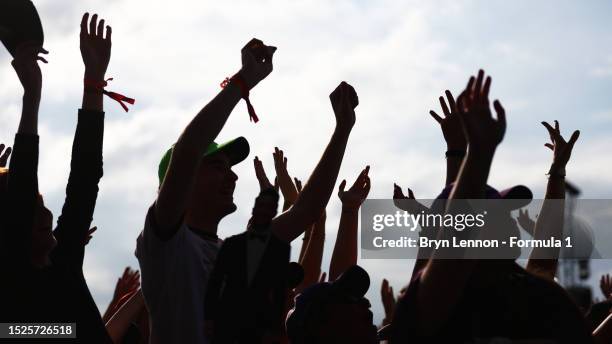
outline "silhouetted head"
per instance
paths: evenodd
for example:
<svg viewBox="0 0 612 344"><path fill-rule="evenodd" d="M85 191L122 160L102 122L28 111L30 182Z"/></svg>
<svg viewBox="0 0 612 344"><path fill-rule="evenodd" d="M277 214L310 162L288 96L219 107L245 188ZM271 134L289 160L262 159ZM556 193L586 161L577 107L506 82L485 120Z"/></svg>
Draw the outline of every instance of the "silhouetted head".
<svg viewBox="0 0 612 344"><path fill-rule="evenodd" d="M516 221L511 212L527 205L531 202L533 195L529 188L520 184L500 191L486 184L485 197L486 200L476 201L471 201L471 203L487 211L485 220L486 226L485 231L481 232L478 239L496 239L508 241L510 237L520 237L520 231ZM482 249L479 251L493 264L482 264L482 266L497 266L493 261L499 262L501 266L514 266L508 263L503 260L508 260L513 261L519 257L521 253L521 249L517 247L501 246L490 250ZM432 205L432 211L443 214L445 212L446 202L455 184L451 183L442 190Z"/></svg>
<svg viewBox="0 0 612 344"><path fill-rule="evenodd" d="M211 155L203 157L198 170L191 192L190 199L187 212L205 212L220 219L236 210L236 205L234 204L233 195L238 177L232 170L230 158L223 152L217 152Z"/></svg>
<svg viewBox="0 0 612 344"><path fill-rule="evenodd" d="M368 273L357 265L350 268L335 281L330 283L325 282L316 284L308 288L296 297L294 308L289 312L286 322L287 334L292 344L309 344L346 343L367 344L378 343L377 336L377 329L373 322L373 315L370 309L370 302L364 296L368 289L370 283Z"/></svg>
<svg viewBox="0 0 612 344"><path fill-rule="evenodd" d="M277 191L273 188L269 188L261 191L255 200L255 203L252 212L251 225L258 227L267 226L271 223L272 219L277 215L278 204L279 200L279 195Z"/></svg>
<svg viewBox="0 0 612 344"><path fill-rule="evenodd" d="M238 177L232 170L232 166L242 161L248 156L249 148L247 140L243 137L239 137L224 144L211 143L203 155L190 195L187 213L202 214L219 220L236 210L233 198L234 191ZM166 152L159 165L160 188L166 176L171 160L174 146Z"/></svg>

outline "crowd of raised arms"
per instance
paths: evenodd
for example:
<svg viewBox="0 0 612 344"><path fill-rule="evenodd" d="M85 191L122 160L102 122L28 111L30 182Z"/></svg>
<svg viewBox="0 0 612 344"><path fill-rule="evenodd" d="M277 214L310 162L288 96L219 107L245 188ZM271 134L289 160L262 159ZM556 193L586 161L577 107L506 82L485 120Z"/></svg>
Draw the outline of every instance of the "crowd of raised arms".
<svg viewBox="0 0 612 344"><path fill-rule="evenodd" d="M72 158L64 205L55 225L38 187L39 136L38 121L42 82L41 63L48 52L37 42L23 42L14 51L12 65L23 88L22 112L12 148L0 145L0 250L3 267L0 288L0 323L76 323L76 338L64 340L83 343L380 343L610 343L612 338L612 280L603 275L600 288L608 300L581 308L555 280L559 257L539 257L533 252L524 268L513 259L445 259L443 250L421 254L412 271L407 268L402 278L406 284L397 295L387 280L378 281L385 315L381 324L374 323L370 302L365 296L371 282L368 273L358 265L358 213L370 190L370 161L355 173L353 185L343 180L332 198L351 130L359 122L355 111L359 103L357 91L344 80L329 94L335 127L317 165L304 183L289 174L285 152L273 146L275 177L269 177L258 157L252 160L260 189L244 232L222 240L217 235L220 220L237 210L232 197L238 176L231 169L249 156L249 143L242 136L225 143L214 143L236 105L244 98L253 119L258 120L247 95L273 71L274 47L254 38L240 51L242 66L194 117L166 152L160 152L158 197L142 217L144 224L134 247L140 270L126 268L116 285L112 300L103 315L97 308L83 273L84 252L96 228L90 228L103 171L103 154L105 77L111 54L112 29L100 17L84 13L80 29L80 49L84 67L83 95L72 148ZM442 211L448 214L463 211L462 199L500 199L508 195L486 184L497 147L502 143L506 129L506 112L501 102L488 100L492 79L481 70L468 78L465 88L439 97L441 111L429 113L439 123L446 145L446 184L441 186ZM563 227L563 208L552 206L565 198L565 170L580 132L563 133L557 120L552 125L543 121L542 138L551 152L544 202L536 220L521 210L518 223L535 238L548 238ZM343 206L329 268L322 266L326 227L326 207L331 198ZM416 201L410 188L407 197L397 184L392 193L398 207L415 214L431 210ZM291 243L303 234L298 262L290 262ZM436 236L456 236L455 231L437 231ZM282 195L282 212L277 212Z"/></svg>

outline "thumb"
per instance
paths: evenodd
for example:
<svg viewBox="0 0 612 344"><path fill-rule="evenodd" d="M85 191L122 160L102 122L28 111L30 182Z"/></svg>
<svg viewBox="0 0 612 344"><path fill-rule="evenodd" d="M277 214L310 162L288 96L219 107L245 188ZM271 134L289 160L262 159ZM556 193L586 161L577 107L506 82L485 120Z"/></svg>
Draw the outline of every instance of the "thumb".
<svg viewBox="0 0 612 344"><path fill-rule="evenodd" d="M340 183L339 187L339 191L338 193L341 198L341 195L345 192L346 180L344 180Z"/></svg>
<svg viewBox="0 0 612 344"><path fill-rule="evenodd" d="M413 192L409 187L408 189L409 199L416 199Z"/></svg>

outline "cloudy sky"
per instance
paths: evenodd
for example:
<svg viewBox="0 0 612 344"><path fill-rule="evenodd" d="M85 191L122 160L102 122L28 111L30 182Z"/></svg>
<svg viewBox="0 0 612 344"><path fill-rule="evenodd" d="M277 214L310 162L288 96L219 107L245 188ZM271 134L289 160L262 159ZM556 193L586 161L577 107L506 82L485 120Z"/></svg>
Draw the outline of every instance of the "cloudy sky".
<svg viewBox="0 0 612 344"><path fill-rule="evenodd" d="M83 68L78 46L78 30L82 12L99 13L113 28L113 51L107 76L115 78L110 88L136 98L136 104L127 114L115 103L107 100L104 152L105 169L94 220L99 229L87 249L85 268L90 288L101 309L105 309L117 278L126 265L137 266L133 251L147 208L155 198L157 164L164 150L173 143L189 120L219 89L219 82L240 68L240 48L253 36L279 48L274 58L274 72L251 93L261 122L250 124L244 103L240 103L217 140L222 141L241 135L251 141L251 157L260 156L270 175L273 170L271 153L276 145L287 152L290 173L305 180L318 160L333 130L334 118L327 96L342 79L356 87L360 100L355 125L339 177L352 180L366 164L371 165L372 190L369 198L390 198L393 182L411 187L420 198L435 198L444 181L444 143L438 126L427 112L438 107L437 97L447 88L456 93L479 67L493 76L492 96L501 100L507 111L508 131L494 163L489 183L499 188L520 183L531 187L536 197L542 197L551 153L543 146L548 136L539 121L558 119L565 134L576 128L583 131L568 167L568 178L582 188L584 198L612 198L611 154L612 92L612 3L604 1L346 1L297 1L83 0L35 0L44 26L49 65L43 66L44 82L40 118L41 151L40 188L55 215L60 214L69 167L71 145L81 98ZM0 53L0 139L10 144L16 131L21 102L21 88L4 49ZM234 195L239 210L221 222L220 237L242 232L258 188L250 159L234 168L240 178ZM408 281L413 262L404 260L359 260L373 277L369 294L377 320L383 316L378 292L381 279L386 276L397 289ZM327 271L341 207L335 193L328 207L327 238L323 270ZM299 252L299 238L293 248L294 256Z"/></svg>

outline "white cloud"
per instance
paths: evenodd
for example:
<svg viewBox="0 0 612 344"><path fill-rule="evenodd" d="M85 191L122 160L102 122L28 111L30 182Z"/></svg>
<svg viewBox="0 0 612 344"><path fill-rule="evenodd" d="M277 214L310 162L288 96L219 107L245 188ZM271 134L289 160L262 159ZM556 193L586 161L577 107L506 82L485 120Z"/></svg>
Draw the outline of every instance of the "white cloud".
<svg viewBox="0 0 612 344"><path fill-rule="evenodd" d="M608 78L612 77L612 56L608 56L596 66L591 69L590 71L590 75L595 77L598 78Z"/></svg>

